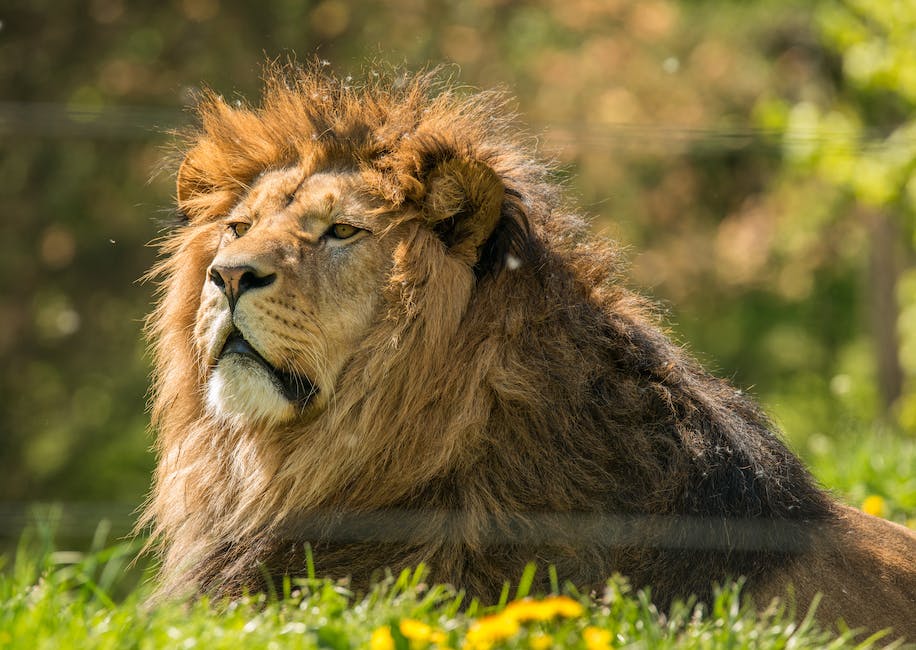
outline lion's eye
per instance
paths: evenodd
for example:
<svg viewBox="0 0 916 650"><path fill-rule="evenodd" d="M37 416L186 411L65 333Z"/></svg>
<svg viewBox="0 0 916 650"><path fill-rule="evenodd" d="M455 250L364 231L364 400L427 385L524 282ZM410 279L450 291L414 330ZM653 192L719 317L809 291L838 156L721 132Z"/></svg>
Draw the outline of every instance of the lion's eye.
<svg viewBox="0 0 916 650"><path fill-rule="evenodd" d="M244 222L235 222L228 225L229 230L237 237L241 237L249 231L251 224Z"/></svg>
<svg viewBox="0 0 916 650"><path fill-rule="evenodd" d="M361 231L361 229L346 223L336 223L331 226L327 232L327 235L333 238L342 240L351 238Z"/></svg>

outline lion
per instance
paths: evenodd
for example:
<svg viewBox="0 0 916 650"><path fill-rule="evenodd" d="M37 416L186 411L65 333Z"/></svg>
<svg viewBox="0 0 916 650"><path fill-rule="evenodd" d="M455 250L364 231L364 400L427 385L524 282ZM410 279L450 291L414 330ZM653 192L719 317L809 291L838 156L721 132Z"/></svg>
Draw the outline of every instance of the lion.
<svg viewBox="0 0 916 650"><path fill-rule="evenodd" d="M615 572L646 588L661 609L689 595L708 601L714 585L739 576L761 607L791 588L802 610L819 592L821 621L916 637L916 535L903 527L839 504L821 489L758 406L739 390L706 372L664 333L653 305L624 286L618 246L589 232L587 221L568 204L549 164L541 161L500 91L465 91L436 72L367 74L365 82L341 79L318 64L268 66L261 104L231 103L205 92L196 107L201 120L181 147L177 183L178 225L164 237L156 269L161 294L148 322L155 360L152 407L159 459L143 521L161 552L161 593L233 596L306 571L308 543L319 575L350 579L353 590L365 589L384 572L425 564L429 578L490 603L534 561L536 591L551 588L547 567L580 589L599 590Z"/></svg>

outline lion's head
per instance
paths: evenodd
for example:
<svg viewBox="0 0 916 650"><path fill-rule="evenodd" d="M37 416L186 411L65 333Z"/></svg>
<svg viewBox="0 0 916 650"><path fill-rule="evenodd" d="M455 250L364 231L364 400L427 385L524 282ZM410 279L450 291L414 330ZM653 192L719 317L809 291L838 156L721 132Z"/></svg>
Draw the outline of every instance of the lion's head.
<svg viewBox="0 0 916 650"><path fill-rule="evenodd" d="M494 97L463 102L450 94L421 109L419 96L431 79L419 77L391 96L378 91L372 112L363 106L341 115L341 105L356 101L353 90L330 78L313 75L292 80L299 85L290 88L274 77L264 109L233 108L211 95L201 105L205 128L195 138L178 173L178 204L188 222L175 238L188 244L162 266L168 276L195 275L201 291L193 321L193 341L208 414L227 424L269 426L313 419L333 402L342 369L365 350L369 332L403 317L404 299L414 300L414 266L420 257L430 269L448 266L440 281L450 284L444 313L433 315L431 326L449 327L465 308L475 276L504 263L494 256L508 254L512 236L519 231L521 213L504 202L505 185L494 170L506 152L482 150L476 142L486 129L505 130L492 113ZM186 285L173 292L188 298ZM323 98L315 102L301 102L304 96Z"/></svg>

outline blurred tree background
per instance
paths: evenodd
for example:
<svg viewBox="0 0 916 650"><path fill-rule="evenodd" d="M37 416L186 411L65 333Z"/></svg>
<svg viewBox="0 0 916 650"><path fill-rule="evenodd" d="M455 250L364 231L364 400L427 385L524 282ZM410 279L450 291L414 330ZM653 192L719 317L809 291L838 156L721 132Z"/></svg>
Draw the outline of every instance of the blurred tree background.
<svg viewBox="0 0 916 650"><path fill-rule="evenodd" d="M115 516L125 529L146 491L153 462L145 410L148 364L141 328L154 288L138 281L156 257L151 243L170 220L174 168L163 167L173 129L193 119L187 108L202 83L222 93L256 99L264 58L319 55L342 74L360 75L369 59L417 67L444 62L469 86L510 90L543 155L557 160L572 194L593 218L596 229L630 246L632 287L661 300L675 336L707 365L759 397L821 479L855 502L875 493L889 502L886 513L902 520L916 511L916 275L914 257L916 129L916 2L757 0L746 2L647 0L387 0L266 0L258 4L217 0L169 0L165 2L8 0L0 10L0 462L0 537L11 532L24 503L57 500L84 514L89 533L96 515Z"/></svg>

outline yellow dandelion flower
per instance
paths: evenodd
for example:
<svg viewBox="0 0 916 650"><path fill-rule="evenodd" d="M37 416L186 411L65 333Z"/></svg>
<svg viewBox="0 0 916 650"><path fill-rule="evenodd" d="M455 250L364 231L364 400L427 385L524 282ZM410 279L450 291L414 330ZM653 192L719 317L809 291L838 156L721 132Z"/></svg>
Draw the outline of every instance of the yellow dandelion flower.
<svg viewBox="0 0 916 650"><path fill-rule="evenodd" d="M592 626L588 626L583 631L583 639L588 650L611 650L611 635L610 631Z"/></svg>
<svg viewBox="0 0 916 650"><path fill-rule="evenodd" d="M880 495L870 495L864 499L861 505L861 509L865 512L874 516L883 517L886 513L886 502Z"/></svg>
<svg viewBox="0 0 916 650"><path fill-rule="evenodd" d="M388 626L376 628L371 635L369 644L370 650L394 650L395 646L389 627Z"/></svg>
<svg viewBox="0 0 916 650"><path fill-rule="evenodd" d="M510 637L516 634L520 627L518 621L513 618L501 615L492 615L477 620L467 632L464 648L478 650L488 650L496 642Z"/></svg>
<svg viewBox="0 0 916 650"><path fill-rule="evenodd" d="M533 650L548 650L553 647L554 640L552 636L548 634L540 632L537 632L529 637L529 647Z"/></svg>
<svg viewBox="0 0 916 650"><path fill-rule="evenodd" d="M576 618L582 616L584 612L584 608L582 604L566 596L558 596L546 599L542 602L548 603L553 607L557 615L567 618Z"/></svg>
<svg viewBox="0 0 916 650"><path fill-rule="evenodd" d="M532 621L545 621L558 616L573 618L581 616L584 611L583 605L566 596L554 596L539 601L530 599L515 601L509 604L504 611L503 615L514 619L519 622Z"/></svg>
<svg viewBox="0 0 916 650"><path fill-rule="evenodd" d="M512 602L503 611L502 615L520 622L531 621L542 621L551 619L555 614L555 610L550 604L540 601L526 599Z"/></svg>
<svg viewBox="0 0 916 650"><path fill-rule="evenodd" d="M399 626L400 631L407 639L414 640L427 640L432 629L429 625L415 619L411 619L407 618L400 621Z"/></svg>
<svg viewBox="0 0 916 650"><path fill-rule="evenodd" d="M440 630L438 630L427 624L417 620L408 618L402 620L399 624L399 630L403 636L412 642L410 647L420 647L430 644L442 645L446 639L446 635Z"/></svg>

